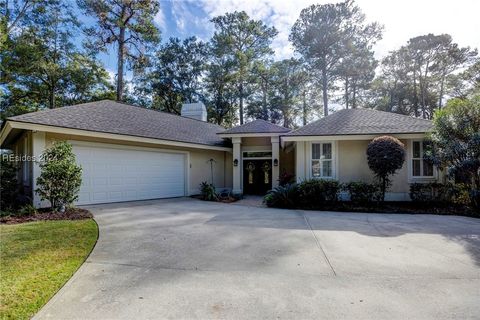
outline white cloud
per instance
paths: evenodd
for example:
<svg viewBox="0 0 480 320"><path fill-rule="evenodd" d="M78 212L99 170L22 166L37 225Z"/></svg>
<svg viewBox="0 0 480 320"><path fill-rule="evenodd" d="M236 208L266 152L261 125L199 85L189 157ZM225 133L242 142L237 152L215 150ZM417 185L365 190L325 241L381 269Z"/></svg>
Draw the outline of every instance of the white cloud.
<svg viewBox="0 0 480 320"><path fill-rule="evenodd" d="M154 18L154 22L160 27L161 31L165 32L167 29L167 25L165 15L162 9L162 7L161 6L159 10L157 13Z"/></svg>
<svg viewBox="0 0 480 320"><path fill-rule="evenodd" d="M375 47L377 58L384 56L390 51L396 49L408 41L412 37L429 33L450 33L454 40L462 46L469 46L480 48L480 20L477 16L480 11L480 1L476 0L404 0L390 1L368 0L356 0L358 4L367 17L367 21L377 21L385 26L384 38ZM245 10L253 19L260 19L276 27L279 33L272 45L276 52L276 59L290 57L293 53L293 49L288 40L288 36L292 26L298 17L302 9L312 4L334 2L339 1L289 0L201 0L195 4L201 6L209 18L229 12Z"/></svg>

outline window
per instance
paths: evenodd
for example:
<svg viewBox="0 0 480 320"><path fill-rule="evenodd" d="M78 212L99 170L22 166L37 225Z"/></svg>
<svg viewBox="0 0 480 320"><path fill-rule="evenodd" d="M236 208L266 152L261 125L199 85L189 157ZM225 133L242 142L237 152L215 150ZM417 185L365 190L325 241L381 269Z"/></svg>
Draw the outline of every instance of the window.
<svg viewBox="0 0 480 320"><path fill-rule="evenodd" d="M433 165L428 161L424 160L425 152L429 146L429 142L425 141L413 141L412 146L412 177L433 177L434 173L433 169Z"/></svg>
<svg viewBox="0 0 480 320"><path fill-rule="evenodd" d="M311 174L313 178L333 177L333 170L332 147L332 143L312 143L311 166Z"/></svg>

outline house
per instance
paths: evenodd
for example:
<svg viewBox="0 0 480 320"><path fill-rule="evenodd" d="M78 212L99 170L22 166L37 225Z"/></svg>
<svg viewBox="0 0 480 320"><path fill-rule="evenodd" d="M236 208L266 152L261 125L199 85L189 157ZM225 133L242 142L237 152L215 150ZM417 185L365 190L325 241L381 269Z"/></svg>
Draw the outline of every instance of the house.
<svg viewBox="0 0 480 320"><path fill-rule="evenodd" d="M391 135L401 140L407 148L407 158L404 166L393 178L393 184L386 198L392 200L408 200L409 183L435 181L441 178L437 169L423 161L423 141L432 126L430 121L397 114L367 109L349 109L340 111L293 131L263 120L257 120L226 130L220 126L206 122L206 110L202 104L185 104L182 109L182 116L146 109L122 103L106 100L36 112L8 118L0 133L1 147L11 149L17 156L31 157L38 161L19 161L19 179L26 194L31 195L36 206L44 205L33 191L36 187L36 179L40 174L38 160L43 151L55 141L64 140L71 142L78 163L83 167L83 178L78 204L91 204L185 196L199 194L199 184L203 181L213 182L218 189L231 189L233 193L264 194L278 183L279 175L284 172L294 174L297 181L313 178L337 179L341 182L358 181L373 181L373 175L367 165L366 150L368 143L375 137L381 135Z"/></svg>

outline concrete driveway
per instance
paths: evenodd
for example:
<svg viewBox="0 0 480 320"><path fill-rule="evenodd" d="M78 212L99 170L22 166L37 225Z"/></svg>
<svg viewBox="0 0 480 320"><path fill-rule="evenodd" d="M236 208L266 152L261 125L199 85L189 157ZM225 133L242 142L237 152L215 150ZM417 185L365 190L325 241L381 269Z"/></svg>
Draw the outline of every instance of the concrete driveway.
<svg viewBox="0 0 480 320"><path fill-rule="evenodd" d="M172 199L96 206L91 208L100 227L100 238L91 256L69 282L37 315L37 319L138 319L183 318L274 319L467 319L480 318L480 220L471 218L423 215L367 214L282 210L203 202L192 199Z"/></svg>

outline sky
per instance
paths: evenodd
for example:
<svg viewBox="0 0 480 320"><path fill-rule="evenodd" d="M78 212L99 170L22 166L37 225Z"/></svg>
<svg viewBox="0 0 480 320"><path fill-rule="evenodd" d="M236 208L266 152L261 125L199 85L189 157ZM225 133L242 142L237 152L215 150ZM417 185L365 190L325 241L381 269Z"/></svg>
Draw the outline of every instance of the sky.
<svg viewBox="0 0 480 320"><path fill-rule="evenodd" d="M480 0L356 0L357 5L361 8L368 22L378 22L384 26L383 38L374 48L376 57L380 59L388 54L388 52L397 49L413 37L430 33L438 34L449 33L460 46L468 46L480 49L480 20L478 16L480 9ZM271 45L275 51L275 59L281 59L290 57L294 55L294 51L288 40L290 29L298 17L302 9L312 4L330 3L339 1L283 0L161 0L160 5L161 9L155 17L155 21L162 33L162 42L171 37L185 38L194 35L201 40L208 40L213 33L214 29L210 19L228 12L244 10L251 18L263 20L267 25L273 26L280 32ZM116 56L113 48L107 54L103 54L99 57L113 76L116 64Z"/></svg>

